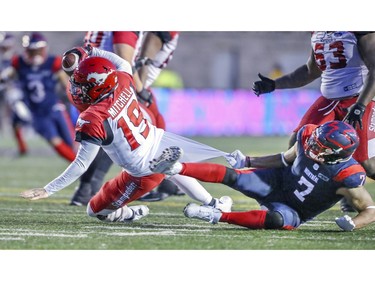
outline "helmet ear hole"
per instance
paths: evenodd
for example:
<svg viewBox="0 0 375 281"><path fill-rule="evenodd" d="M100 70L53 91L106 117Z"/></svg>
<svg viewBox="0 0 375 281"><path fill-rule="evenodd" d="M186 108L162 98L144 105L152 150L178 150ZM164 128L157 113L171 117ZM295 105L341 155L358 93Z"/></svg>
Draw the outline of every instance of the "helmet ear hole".
<svg viewBox="0 0 375 281"><path fill-rule="evenodd" d="M340 121L330 121L316 128L305 144L305 154L309 157L316 161L322 162L326 164L335 164L349 160L359 145L359 138L354 128L347 123Z"/></svg>
<svg viewBox="0 0 375 281"><path fill-rule="evenodd" d="M73 75L74 83L81 88L82 92L82 101L85 103L95 103L111 93L116 88L118 79L116 72L116 68L113 63L106 59L101 57L90 57L80 62L78 66L74 71Z"/></svg>

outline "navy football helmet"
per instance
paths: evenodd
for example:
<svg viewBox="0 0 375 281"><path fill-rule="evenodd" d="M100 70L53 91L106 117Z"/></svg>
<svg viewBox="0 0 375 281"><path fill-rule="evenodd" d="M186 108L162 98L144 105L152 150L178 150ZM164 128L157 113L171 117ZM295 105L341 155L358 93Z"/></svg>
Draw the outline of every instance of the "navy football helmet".
<svg viewBox="0 0 375 281"><path fill-rule="evenodd" d="M359 138L354 128L348 123L340 121L330 121L318 126L306 142L304 147L306 155L313 160L327 164L335 164L349 160L359 145Z"/></svg>
<svg viewBox="0 0 375 281"><path fill-rule="evenodd" d="M22 44L24 48L25 52L24 54L25 56L25 61L31 65L37 66L43 64L47 57L47 48L48 46L47 41L43 34L42 34L38 32L34 32L29 35L24 35L22 39Z"/></svg>

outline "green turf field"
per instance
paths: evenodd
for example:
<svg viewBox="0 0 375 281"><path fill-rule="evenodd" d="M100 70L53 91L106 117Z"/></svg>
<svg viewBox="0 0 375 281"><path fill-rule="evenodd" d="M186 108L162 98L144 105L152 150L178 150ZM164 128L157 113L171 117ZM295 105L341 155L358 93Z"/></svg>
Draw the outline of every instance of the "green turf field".
<svg viewBox="0 0 375 281"><path fill-rule="evenodd" d="M64 249L75 250L79 249L106 250L224 250L280 250L337 249L358 250L375 249L375 224L363 229L348 233L340 231L334 222L334 217L342 215L338 205L297 230L291 231L252 230L226 224L212 225L200 221L185 218L182 212L185 205L192 201L186 196L170 197L161 202L145 203L150 209L150 215L133 224L105 223L87 216L85 208L67 205L76 185L73 185L47 199L36 201L29 201L19 197L19 193L25 189L41 187L60 173L68 165L65 161L57 157L46 144L37 138L29 139L30 155L20 158L13 157L16 151L11 139L1 138L0 145L0 249L7 250L54 249L59 250ZM278 153L287 146L287 137L261 138L237 138L194 138L197 140L211 145L222 150L229 152L237 148L248 154ZM234 201L233 210L245 210L258 208L256 202L222 185L203 184L214 196L230 195ZM375 182L368 181L368 189L375 197ZM113 166L107 178L109 178L118 172L119 168ZM225 163L221 159L216 162ZM133 202L133 206L141 202Z"/></svg>

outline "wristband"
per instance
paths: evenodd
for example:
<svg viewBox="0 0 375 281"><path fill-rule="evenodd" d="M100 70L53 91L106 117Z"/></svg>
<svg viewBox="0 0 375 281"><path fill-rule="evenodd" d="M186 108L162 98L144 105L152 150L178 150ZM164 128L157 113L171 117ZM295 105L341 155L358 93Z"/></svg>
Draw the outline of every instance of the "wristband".
<svg viewBox="0 0 375 281"><path fill-rule="evenodd" d="M286 162L284 155L284 152L282 152L281 155L281 160L284 166L287 167L290 165Z"/></svg>

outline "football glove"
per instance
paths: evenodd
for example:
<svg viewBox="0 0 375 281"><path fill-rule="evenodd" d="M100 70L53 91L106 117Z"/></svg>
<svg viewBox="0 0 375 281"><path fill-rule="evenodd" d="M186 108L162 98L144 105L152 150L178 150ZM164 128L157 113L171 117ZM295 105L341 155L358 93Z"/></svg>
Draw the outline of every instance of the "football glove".
<svg viewBox="0 0 375 281"><path fill-rule="evenodd" d="M147 107L148 107L152 104L153 100L153 98L152 93L148 90L144 88L139 92L137 92L137 97L139 102L143 104Z"/></svg>
<svg viewBox="0 0 375 281"><path fill-rule="evenodd" d="M258 81L255 81L253 84L252 89L257 96L259 97L259 95L272 92L275 90L275 81L262 75L263 74L258 73L258 77L262 80Z"/></svg>
<svg viewBox="0 0 375 281"><path fill-rule="evenodd" d="M81 47L74 47L71 49L67 51L63 54L63 57L68 54L70 53L74 53L78 55L79 59L79 63L80 62L90 56L92 53L93 48L92 45L88 44L87 46Z"/></svg>
<svg viewBox="0 0 375 281"><path fill-rule="evenodd" d="M362 104L358 103L355 103L349 110L349 111L343 120L347 122L355 128L357 128L356 127L358 123L361 130L363 128L362 121L363 116L366 108L367 107Z"/></svg>
<svg viewBox="0 0 375 281"><path fill-rule="evenodd" d="M235 151L231 153L224 156L227 161L231 167L236 168L234 169L239 169L252 166L251 165L250 162L250 157L246 156L239 150L235 150Z"/></svg>
<svg viewBox="0 0 375 281"><path fill-rule="evenodd" d="M142 66L152 64L153 62L152 60L146 57L144 57L137 59L135 62L134 67L136 71L140 69Z"/></svg>
<svg viewBox="0 0 375 281"><path fill-rule="evenodd" d="M347 215L345 215L341 217L335 219L336 224L343 230L346 231L353 231L355 227L355 225L351 217Z"/></svg>

